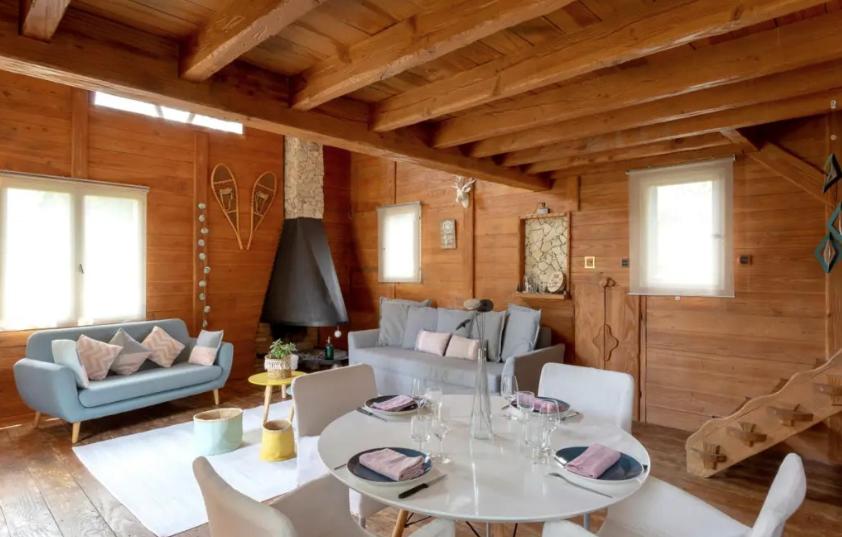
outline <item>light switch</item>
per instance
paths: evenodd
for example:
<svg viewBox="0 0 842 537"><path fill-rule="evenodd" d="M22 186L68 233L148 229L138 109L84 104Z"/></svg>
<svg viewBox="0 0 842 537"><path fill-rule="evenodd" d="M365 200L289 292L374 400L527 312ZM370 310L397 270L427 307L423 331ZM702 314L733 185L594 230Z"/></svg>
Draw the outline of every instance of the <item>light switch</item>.
<svg viewBox="0 0 842 537"><path fill-rule="evenodd" d="M589 269L595 269L595 257L593 256L585 256L584 261L584 268Z"/></svg>

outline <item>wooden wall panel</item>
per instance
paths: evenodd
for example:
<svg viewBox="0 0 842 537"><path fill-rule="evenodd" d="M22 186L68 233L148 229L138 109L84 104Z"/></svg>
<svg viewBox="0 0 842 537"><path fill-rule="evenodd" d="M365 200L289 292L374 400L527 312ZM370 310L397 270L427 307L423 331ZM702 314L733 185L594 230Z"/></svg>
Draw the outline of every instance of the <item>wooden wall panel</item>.
<svg viewBox="0 0 842 537"><path fill-rule="evenodd" d="M89 105L86 116L80 116L78 95L75 104L76 122L72 120L74 98L71 88L0 71L0 169L65 176L86 168L88 177L99 180L149 186L147 224L147 317L151 318L182 317L193 329L194 287L194 182L197 135L208 138L208 165L226 161L238 177L240 186L241 233L248 238L248 209L252 183L262 171L272 170L283 178L283 140L280 136L249 129L243 137ZM283 199L278 197L248 253L233 247L233 236L216 205L209 203L209 256L212 272L209 280L210 328L225 329L225 339L235 344L235 376L243 376L253 368L255 331L283 216ZM13 363L24 356L27 331L21 332L0 332L0 420L9 421L29 413L16 394L12 372ZM87 129L78 123L80 117L87 119ZM329 234L338 231L329 226Z"/></svg>

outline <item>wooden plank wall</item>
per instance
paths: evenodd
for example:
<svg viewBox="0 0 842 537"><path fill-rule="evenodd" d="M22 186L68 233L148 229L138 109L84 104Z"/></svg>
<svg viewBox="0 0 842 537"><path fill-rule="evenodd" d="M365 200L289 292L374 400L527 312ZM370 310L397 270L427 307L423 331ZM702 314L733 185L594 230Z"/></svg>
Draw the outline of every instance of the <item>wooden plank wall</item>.
<svg viewBox="0 0 842 537"><path fill-rule="evenodd" d="M694 431L708 417L730 414L748 397L769 392L796 371L810 367L825 354L825 278L813 256L813 249L823 234L824 211L821 204L780 177L741 157L735 162L735 255L751 255L751 265L735 265L736 299L650 297L625 303L629 272L620 263L629 254L627 177L622 171L582 176L579 181L559 181L553 192L535 194L480 182L474 195L473 238L466 236L463 210L453 201L452 176L400 163L354 154L351 158L351 195L353 239L351 304L353 325L358 329L377 326L377 296L432 298L441 306L457 306L469 295L492 297L499 309L517 298L511 293L517 283L517 216L533 211L540 200L556 211L573 210L571 238L573 293L580 287L585 305L575 301L531 303L543 310L543 322L553 328L555 341L565 341L572 350L578 326L588 320L573 309L591 310L591 301L603 301L602 293L587 293L584 287L607 275L618 282L609 299L618 298L618 312L634 315L640 308L640 349L633 335L623 334L628 343L626 360L638 360L641 397L640 419L657 424ZM424 211L423 285L384 285L377 282L376 206L393 202L421 200ZM827 152L825 118L816 118L779 125L767 134L796 154L820 167ZM438 220L446 217L457 218L457 251L438 249ZM597 270L584 269L584 256L596 256ZM570 354L568 360L595 366L575 354ZM475 259L472 272L468 259L471 254ZM465 246L473 241L473 255Z"/></svg>
<svg viewBox="0 0 842 537"><path fill-rule="evenodd" d="M271 170L283 177L283 137L249 129L244 136L206 130L148 117L95 107L83 98L81 112L71 106L74 92L71 88L0 71L0 169L65 176L86 166L91 179L149 186L147 223L147 314L149 318L180 317L194 325L194 206L203 195L193 182L208 175L196 162L209 166L225 161L238 177L240 189L241 232L246 240L249 230L248 209L252 184L260 172ZM209 203L209 258L212 272L209 278L210 329L225 329L225 339L235 344L236 354L234 376L242 377L251 370L254 357L254 335L283 216L283 197L276 200L249 252L240 251L216 203ZM0 419L5 420L28 413L16 393L12 373L13 363L23 356L28 332L0 332ZM79 128L79 121L86 119L88 129ZM87 163L77 162L87 154Z"/></svg>

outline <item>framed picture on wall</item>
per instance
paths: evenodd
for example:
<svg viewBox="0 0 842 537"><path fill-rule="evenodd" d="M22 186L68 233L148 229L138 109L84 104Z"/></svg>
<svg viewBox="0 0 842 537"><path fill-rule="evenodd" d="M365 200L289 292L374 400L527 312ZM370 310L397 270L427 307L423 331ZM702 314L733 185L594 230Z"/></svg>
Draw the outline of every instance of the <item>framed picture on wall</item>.
<svg viewBox="0 0 842 537"><path fill-rule="evenodd" d="M440 222L441 246L442 249L456 249L456 221L453 219L445 219Z"/></svg>

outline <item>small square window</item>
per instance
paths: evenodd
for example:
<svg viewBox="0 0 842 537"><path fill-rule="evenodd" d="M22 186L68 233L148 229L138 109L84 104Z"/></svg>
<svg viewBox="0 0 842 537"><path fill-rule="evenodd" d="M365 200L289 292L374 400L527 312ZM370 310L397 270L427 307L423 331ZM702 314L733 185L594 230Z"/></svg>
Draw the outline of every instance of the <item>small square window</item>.
<svg viewBox="0 0 842 537"><path fill-rule="evenodd" d="M652 295L734 297L733 271L732 222L733 157L709 162L629 172L630 210L630 293Z"/></svg>
<svg viewBox="0 0 842 537"><path fill-rule="evenodd" d="M421 206L419 201L405 204L387 206L378 208L379 282L421 282Z"/></svg>

